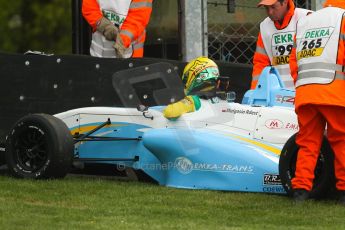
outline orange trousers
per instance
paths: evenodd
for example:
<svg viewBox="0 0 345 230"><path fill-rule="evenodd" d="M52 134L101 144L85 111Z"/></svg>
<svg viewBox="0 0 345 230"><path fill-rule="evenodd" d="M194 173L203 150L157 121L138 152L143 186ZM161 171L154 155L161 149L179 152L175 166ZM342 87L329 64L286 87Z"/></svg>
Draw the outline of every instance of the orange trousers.
<svg viewBox="0 0 345 230"><path fill-rule="evenodd" d="M292 180L292 185L293 189L304 189L309 191L312 189L314 176L314 171L318 157L326 125L327 123L327 137L334 152L335 156L334 162L336 181L336 186L338 190L345 190L345 107L328 105L322 105L306 104L308 105L303 105L297 109L298 120L300 129L297 135L296 140L297 145L300 147L297 158L295 177Z"/></svg>

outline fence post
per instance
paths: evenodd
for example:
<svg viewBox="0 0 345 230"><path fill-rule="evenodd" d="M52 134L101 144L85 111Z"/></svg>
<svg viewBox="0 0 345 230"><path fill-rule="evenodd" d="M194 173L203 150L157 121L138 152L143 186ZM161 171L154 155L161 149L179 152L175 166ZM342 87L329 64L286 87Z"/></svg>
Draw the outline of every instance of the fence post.
<svg viewBox="0 0 345 230"><path fill-rule="evenodd" d="M318 10L323 8L323 3L326 1L322 0L313 0L315 8L315 9L312 10Z"/></svg>
<svg viewBox="0 0 345 230"><path fill-rule="evenodd" d="M208 54L207 26L207 0L181 0L181 5L182 15L181 22L182 49L183 61L188 61L199 56L207 56Z"/></svg>
<svg viewBox="0 0 345 230"><path fill-rule="evenodd" d="M75 54L89 54L89 50L91 38L91 30L89 26L85 20L84 20L81 12L82 0L73 0L71 1L72 13L72 53Z"/></svg>

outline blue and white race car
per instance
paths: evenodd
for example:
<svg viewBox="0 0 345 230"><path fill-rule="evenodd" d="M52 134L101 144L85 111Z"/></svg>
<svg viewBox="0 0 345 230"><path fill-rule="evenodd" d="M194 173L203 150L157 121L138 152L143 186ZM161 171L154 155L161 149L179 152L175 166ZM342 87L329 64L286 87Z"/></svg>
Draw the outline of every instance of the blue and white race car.
<svg viewBox="0 0 345 230"><path fill-rule="evenodd" d="M176 120L168 120L162 114L163 106L131 108L109 107L98 107L80 108L53 115L41 114L34 114L23 117L13 126L6 139L6 160L9 170L14 176L22 178L62 178L69 172L74 162L112 164L121 168L144 174L161 185L179 188L274 193L283 194L291 190L290 181L293 176L298 148L294 140L294 135L298 130L298 124L294 108L294 91L285 89L277 71L271 67L267 67L261 75L257 88L246 93L241 104L215 97L201 100L202 105L199 111L185 114ZM325 140L316 171L315 185L313 191L315 197L325 194L332 185L332 156L331 151ZM230 93L225 93L229 99Z"/></svg>

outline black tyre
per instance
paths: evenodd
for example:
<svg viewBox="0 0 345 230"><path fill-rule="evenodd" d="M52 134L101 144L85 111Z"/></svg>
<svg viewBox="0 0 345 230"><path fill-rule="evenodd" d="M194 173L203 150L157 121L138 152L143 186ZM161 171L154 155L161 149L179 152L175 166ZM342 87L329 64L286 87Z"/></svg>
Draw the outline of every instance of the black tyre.
<svg viewBox="0 0 345 230"><path fill-rule="evenodd" d="M334 163L334 154L329 144L328 140L324 137L322 144L319 157L317 163L315 170L315 177L313 183L313 187L310 194L310 198L318 199L325 198L333 192L335 188ZM292 135L284 146L281 153L279 163L279 172L280 176L283 186L287 193L291 196L292 194L291 180L295 175L296 163L297 159L297 155L299 148L296 142L296 134Z"/></svg>
<svg viewBox="0 0 345 230"><path fill-rule="evenodd" d="M53 178L62 178L69 172L72 165L74 154L74 140L69 130L64 122L53 116L45 114L33 114L24 117L17 122L12 128L6 139L6 150L5 155L8 168L10 173L14 176L20 178L44 179Z"/></svg>
<svg viewBox="0 0 345 230"><path fill-rule="evenodd" d="M5 163L6 165L5 154L5 143L0 142L0 166L4 165Z"/></svg>

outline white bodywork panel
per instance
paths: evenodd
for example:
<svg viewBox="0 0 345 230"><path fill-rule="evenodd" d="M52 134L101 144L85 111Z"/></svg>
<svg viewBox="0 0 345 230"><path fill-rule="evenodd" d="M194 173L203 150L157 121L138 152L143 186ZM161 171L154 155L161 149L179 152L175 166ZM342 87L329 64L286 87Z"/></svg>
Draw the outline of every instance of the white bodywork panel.
<svg viewBox="0 0 345 230"><path fill-rule="evenodd" d="M98 124L104 122L110 119L112 123L129 123L147 126L147 128L140 130L144 132L148 129L153 128L180 128L203 129L209 130L226 135L229 134L236 134L248 138L260 140L271 143L278 146L282 146L287 140L291 136L298 131L297 117L293 108L281 107L256 107L235 103L231 103L221 100L217 103L212 103L208 100L202 100L202 105L200 109L194 112L185 114L176 120L172 121L165 118L161 112L164 107L151 107L146 113L146 117L139 111L135 108L101 107L96 107L80 108L57 114L55 116L63 120L71 130L80 126L96 123ZM152 116L154 119L147 118Z"/></svg>

